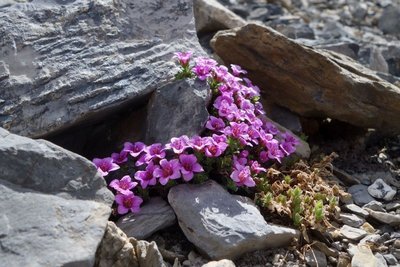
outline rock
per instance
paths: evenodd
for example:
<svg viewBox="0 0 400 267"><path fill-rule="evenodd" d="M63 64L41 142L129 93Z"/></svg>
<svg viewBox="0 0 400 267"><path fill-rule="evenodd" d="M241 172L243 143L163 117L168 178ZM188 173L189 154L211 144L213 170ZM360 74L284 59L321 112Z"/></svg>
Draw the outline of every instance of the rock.
<svg viewBox="0 0 400 267"><path fill-rule="evenodd" d="M380 222L394 226L399 226L400 224L400 215L396 215L388 213L380 212L369 209L366 209L369 213L371 217L372 217Z"/></svg>
<svg viewBox="0 0 400 267"><path fill-rule="evenodd" d="M361 239L367 235L367 233L365 230L359 229L345 225L343 225L340 229L340 233L346 238L355 241L357 241Z"/></svg>
<svg viewBox="0 0 400 267"><path fill-rule="evenodd" d="M313 241L312 247L314 247L316 248L327 256L337 258L339 254L338 250L336 250L327 246L325 243L318 241Z"/></svg>
<svg viewBox="0 0 400 267"><path fill-rule="evenodd" d="M196 21L195 20L196 28L197 32L215 32L219 30L229 29L242 26L246 24L246 21L239 16L234 13L221 4L216 0L195 0L193 9Z"/></svg>
<svg viewBox="0 0 400 267"><path fill-rule="evenodd" d="M375 201L372 201L364 205L363 208L368 208L373 210L376 211L386 212L384 208L383 209L383 204L381 202L377 201L373 200Z"/></svg>
<svg viewBox="0 0 400 267"><path fill-rule="evenodd" d="M298 231L288 228L269 224L264 221L263 217L252 201L247 198L239 196L231 195L221 186L212 180L210 180L200 185L194 185L184 184L173 187L168 194L168 200L175 212L180 226L186 237L203 253L212 259L233 259L238 257L244 253L255 250L288 245L292 239L298 237Z"/></svg>
<svg viewBox="0 0 400 267"><path fill-rule="evenodd" d="M384 11L379 19L379 21L378 26L380 30L386 34L399 34L400 32L400 28L398 27L400 23L400 7L396 6L388 5L384 10Z"/></svg>
<svg viewBox="0 0 400 267"><path fill-rule="evenodd" d="M293 39L315 39L315 35L313 29L308 26L309 25L303 24L295 24L293 25L280 25L276 27L276 30L283 34L287 37Z"/></svg>
<svg viewBox="0 0 400 267"><path fill-rule="evenodd" d="M351 262L351 260L347 254L342 252L342 253L339 254L338 263L337 262L337 267L349 267Z"/></svg>
<svg viewBox="0 0 400 267"><path fill-rule="evenodd" d="M360 48L358 44L356 43L351 43L339 42L341 43L330 44L318 45L315 47L322 49L324 49L332 51L345 55L354 59L357 59L358 55L359 48Z"/></svg>
<svg viewBox="0 0 400 267"><path fill-rule="evenodd" d="M369 234L374 234L376 231L374 227L370 224L367 222L366 222L359 228L363 230L364 230Z"/></svg>
<svg viewBox="0 0 400 267"><path fill-rule="evenodd" d="M354 204L348 204L344 206L345 208L346 209L351 212L355 214L364 218L365 218L370 214L367 211Z"/></svg>
<svg viewBox="0 0 400 267"><path fill-rule="evenodd" d="M374 47L374 48L371 49L371 52L369 60L369 66L371 69L379 72L388 73L389 69L388 64L382 54L380 50L380 49Z"/></svg>
<svg viewBox="0 0 400 267"><path fill-rule="evenodd" d="M357 215L345 213L340 213L340 215L339 216L341 221L345 224L349 226L358 228L359 227L365 222L365 219L358 217Z"/></svg>
<svg viewBox="0 0 400 267"><path fill-rule="evenodd" d="M381 199L388 201L392 200L393 198L396 194L396 190L393 189L388 185L381 179L377 179L373 184L368 187L368 191L370 195L376 198Z"/></svg>
<svg viewBox="0 0 400 267"><path fill-rule="evenodd" d="M327 262L325 254L318 250L312 249L311 249L307 251L305 255L305 259L308 266L313 267L325 267L327 266Z"/></svg>
<svg viewBox="0 0 400 267"><path fill-rule="evenodd" d="M359 245L361 246L358 246L355 254L352 259L351 263L351 267L376 267L378 262L377 261L376 257L373 255L371 250L368 246L364 245Z"/></svg>
<svg viewBox="0 0 400 267"><path fill-rule="evenodd" d="M369 194L367 189L368 187L364 185L354 185L348 188L348 193L350 193L351 194L356 205L362 206L374 200Z"/></svg>
<svg viewBox="0 0 400 267"><path fill-rule="evenodd" d="M375 266L380 267L386 267L388 266L385 259L380 253L376 253L375 256L375 257L377 260L377 265Z"/></svg>
<svg viewBox="0 0 400 267"><path fill-rule="evenodd" d="M162 199L158 197L153 197L148 202L141 206L140 213L135 214L131 213L122 217L118 220L117 225L128 237L133 237L139 240L144 239L148 237L157 231L173 225L176 221L174 212L167 202Z"/></svg>
<svg viewBox="0 0 400 267"><path fill-rule="evenodd" d="M0 221L0 229L1 243L0 258L4 266L94 266L96 250L102 240L110 213L113 200L113 195L107 188L104 180L97 171L94 165L86 159L44 140L36 140L12 134L0 128Z"/></svg>
<svg viewBox="0 0 400 267"><path fill-rule="evenodd" d="M140 0L133 2L128 0L114 1L109 0L97 1L86 0L74 1L46 0L34 0L27 3L17 3L0 9L1 59L9 70L9 76L0 81L0 98L6 101L0 105L0 126L19 134L34 137L42 136L80 123L91 122L124 106L135 105L144 101L144 97L150 94L154 89L172 79L178 69L172 61L173 52L192 50L202 54L195 30L191 0L174 1Z"/></svg>
<svg viewBox="0 0 400 267"><path fill-rule="evenodd" d="M134 245L139 264L139 266L147 266L162 267L166 267L161 254L158 249L157 245L154 241L152 242L148 242L144 240L139 240L139 241L133 238L130 238L130 242Z"/></svg>
<svg viewBox="0 0 400 267"><path fill-rule="evenodd" d="M139 267L134 246L130 242L127 236L112 222L108 222L105 234L103 239L98 249L96 259L96 266L101 267L115 266L116 267L122 267L126 266Z"/></svg>
<svg viewBox="0 0 400 267"><path fill-rule="evenodd" d="M238 64L249 71L249 78L262 89L262 93L277 103L301 115L337 119L357 126L374 128L394 132L400 130L400 119L399 115L400 88L383 80L366 68L344 56L333 52L314 49L294 42L268 27L255 24L249 24L242 27L217 33L211 42L215 52L226 64ZM379 97L380 101L370 101Z"/></svg>
<svg viewBox="0 0 400 267"><path fill-rule="evenodd" d="M147 125L145 143L151 143L158 142L165 143L169 142L172 137L178 137L184 134L190 136L198 134L203 130L208 117L207 105L210 99L210 90L205 82L189 80L184 80L174 82L158 89L153 95L148 105Z"/></svg>
<svg viewBox="0 0 400 267"><path fill-rule="evenodd" d="M202 265L202 267L233 267L237 266L230 260L224 259L223 260L207 262L209 263Z"/></svg>
<svg viewBox="0 0 400 267"><path fill-rule="evenodd" d="M383 255L384 258L389 265L395 265L399 262L398 261L392 254L387 254Z"/></svg>
<svg viewBox="0 0 400 267"><path fill-rule="evenodd" d="M364 238L360 240L359 244L363 244L369 242L367 243L372 243L378 245L381 243L381 236L377 234L371 234L364 237Z"/></svg>
<svg viewBox="0 0 400 267"><path fill-rule="evenodd" d="M400 208L400 203L398 202L395 202L391 203L386 204L386 206L385 207L387 211L390 211L395 210Z"/></svg>

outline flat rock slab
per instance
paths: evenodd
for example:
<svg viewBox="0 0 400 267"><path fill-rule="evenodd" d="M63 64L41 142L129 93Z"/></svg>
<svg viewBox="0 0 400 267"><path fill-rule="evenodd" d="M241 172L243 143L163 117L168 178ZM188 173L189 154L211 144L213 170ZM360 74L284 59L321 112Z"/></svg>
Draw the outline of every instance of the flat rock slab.
<svg viewBox="0 0 400 267"><path fill-rule="evenodd" d="M266 222L253 202L249 198L229 194L222 186L211 180L199 185L193 185L185 184L176 186L171 189L168 195L168 199L176 214L180 226L187 238L191 242L203 253L212 259L233 259L249 251L288 245L292 239L299 236L298 231L289 228L269 224Z"/></svg>
<svg viewBox="0 0 400 267"><path fill-rule="evenodd" d="M350 123L357 126L375 128L385 131L400 131L400 88L381 79L372 71L364 67L347 57L331 51L315 49L302 45L291 40L271 28L256 24L249 24L242 27L218 32L210 43L217 55L227 64L238 64L249 71L249 76L255 84L259 86L264 94L280 105L304 116L317 117L327 117Z"/></svg>
<svg viewBox="0 0 400 267"><path fill-rule="evenodd" d="M93 266L95 259L96 250L102 240L110 213L114 195L107 189L104 179L98 174L94 165L82 157L43 140L34 140L12 134L0 128L0 231L1 243L0 258L4 266Z"/></svg>
<svg viewBox="0 0 400 267"><path fill-rule="evenodd" d="M0 126L18 134L33 137L42 136L91 119L96 119L123 105L133 105L155 89L173 78L177 68L171 60L174 52L191 50L202 53L196 34L191 0L120 0L116 1L110 0L97 1L87 0L66 1L54 0L34 0L22 3L11 1L12 4L0 7Z"/></svg>
<svg viewBox="0 0 400 267"><path fill-rule="evenodd" d="M122 217L118 220L117 225L128 237L133 237L139 240L144 239L148 237L152 234L159 230L163 229L172 225L176 222L176 217L174 212L167 202L162 199L158 197L154 197L149 200L149 202L145 203L141 208L140 213L135 214L131 213Z"/></svg>

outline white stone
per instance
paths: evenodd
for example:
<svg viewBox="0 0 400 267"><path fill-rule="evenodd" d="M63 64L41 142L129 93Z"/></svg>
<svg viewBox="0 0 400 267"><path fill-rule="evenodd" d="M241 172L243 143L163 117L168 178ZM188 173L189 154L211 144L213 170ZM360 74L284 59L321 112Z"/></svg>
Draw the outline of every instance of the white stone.
<svg viewBox="0 0 400 267"><path fill-rule="evenodd" d="M352 227L356 227L356 228L361 226L365 221L365 219L361 218L358 216L353 214L345 213L341 213L339 216L341 221L345 224L350 226Z"/></svg>
<svg viewBox="0 0 400 267"><path fill-rule="evenodd" d="M357 241L361 239L367 235L367 232L361 229L359 229L345 225L343 225L340 230L340 232L344 237L349 239L352 240Z"/></svg>
<svg viewBox="0 0 400 267"><path fill-rule="evenodd" d="M396 190L395 190L381 179L377 179L373 184L368 187L368 191L370 195L376 198L381 199L388 201L392 200L396 193Z"/></svg>

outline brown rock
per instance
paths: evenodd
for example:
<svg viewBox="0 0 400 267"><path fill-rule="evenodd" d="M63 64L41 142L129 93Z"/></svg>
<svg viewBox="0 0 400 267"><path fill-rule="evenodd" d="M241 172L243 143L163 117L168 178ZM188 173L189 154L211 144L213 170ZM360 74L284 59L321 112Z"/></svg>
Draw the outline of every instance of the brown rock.
<svg viewBox="0 0 400 267"><path fill-rule="evenodd" d="M226 64L238 64L249 71L249 76L253 82L262 88L264 94L280 105L285 107L304 116L313 117L327 117L350 123L357 126L375 128L388 131L400 131L400 88L387 82L376 76L374 72L360 65L348 57L330 51L314 49L294 42L269 27L255 24L249 24L242 27L217 33L211 42L215 52Z"/></svg>

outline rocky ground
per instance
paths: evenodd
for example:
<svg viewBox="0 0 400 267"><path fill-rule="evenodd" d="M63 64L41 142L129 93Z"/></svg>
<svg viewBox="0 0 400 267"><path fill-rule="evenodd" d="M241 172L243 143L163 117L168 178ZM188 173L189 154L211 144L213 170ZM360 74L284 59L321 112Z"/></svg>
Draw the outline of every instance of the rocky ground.
<svg viewBox="0 0 400 267"><path fill-rule="evenodd" d="M0 0L0 131L0 210L4 211L0 216L0 258L9 266L184 266L400 266L400 23L400 1L306 0L254 0L106 1ZM198 56L210 55L225 64L236 63L249 71L249 77L261 88L264 105L270 118L305 139L300 155L311 163L332 152L336 153L328 179L340 185L345 192L339 201L340 212L330 219L331 228L310 230L307 234L294 229L290 221L258 210L251 199L231 194L212 180L200 186L180 185L144 204L141 213L122 216L111 215L112 194L89 160L110 155L126 141L166 142L172 137L183 134L192 135L200 133L207 118L208 89L201 85L184 81L172 82L177 69L171 60L173 52L191 50ZM50 141L35 140L30 138L43 138Z"/></svg>

